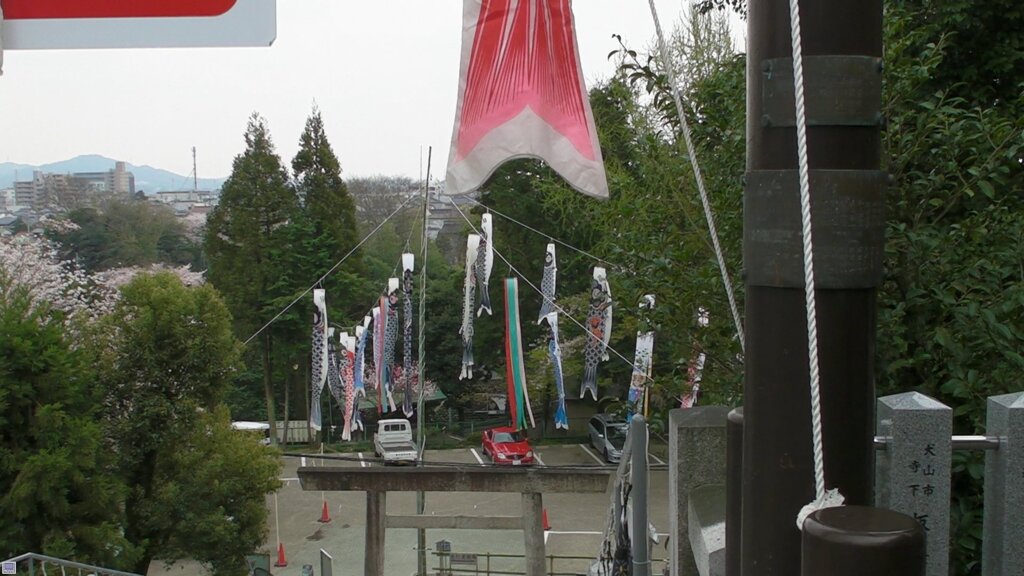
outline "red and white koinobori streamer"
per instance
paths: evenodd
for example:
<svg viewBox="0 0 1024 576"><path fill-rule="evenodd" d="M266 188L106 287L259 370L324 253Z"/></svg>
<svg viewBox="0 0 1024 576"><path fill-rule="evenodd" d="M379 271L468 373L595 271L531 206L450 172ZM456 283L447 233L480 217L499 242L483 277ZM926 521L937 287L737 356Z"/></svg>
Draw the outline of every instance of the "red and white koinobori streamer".
<svg viewBox="0 0 1024 576"><path fill-rule="evenodd" d="M574 188L591 197L608 198L608 187L596 130L580 64L570 0L464 0L463 35L458 102L446 180L446 191L450 194L468 193L480 187L503 162L516 158L531 157L544 160Z"/></svg>

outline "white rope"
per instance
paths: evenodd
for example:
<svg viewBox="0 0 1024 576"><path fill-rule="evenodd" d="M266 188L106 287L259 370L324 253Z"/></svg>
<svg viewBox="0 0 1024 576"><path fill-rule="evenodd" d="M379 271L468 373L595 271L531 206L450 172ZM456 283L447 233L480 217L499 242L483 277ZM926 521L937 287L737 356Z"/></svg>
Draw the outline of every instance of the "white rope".
<svg viewBox="0 0 1024 576"><path fill-rule="evenodd" d="M812 228L810 205L809 163L806 130L806 123L799 0L789 0L794 80L800 192L805 297L810 383L813 457L816 501L804 507L798 516L797 525L802 530L804 518L814 510L842 504L843 498L836 490L826 491L825 482L820 393L820 383L817 330Z"/></svg>
<svg viewBox="0 0 1024 576"><path fill-rule="evenodd" d="M244 341L243 345L246 345L285 313L332 273L353 254L378 231L393 217L408 205L411 200L418 196L410 196L406 200L371 231L354 247L346 254L315 282L301 293L290 303L270 320L248 338Z"/></svg>
<svg viewBox="0 0 1024 576"><path fill-rule="evenodd" d="M520 278L546 301L552 305L560 314L567 318L583 330L585 335L589 338L596 338L583 323L581 323L556 302L544 296L543 291L533 283L523 274L503 255L492 245L495 254ZM606 348L628 365L635 371L637 371L637 366L623 355L616 350L611 345L607 345ZM474 233L479 233L479 231L473 223L468 218L458 205L449 197L451 203L465 220ZM653 382L653 378L644 374L645 380ZM638 371L639 375L644 371Z"/></svg>
<svg viewBox="0 0 1024 576"><path fill-rule="evenodd" d="M743 327L740 318L730 277L728 273L713 214L697 158L697 152L693 144L691 133L685 114L670 57L655 5L654 0L648 0L656 30L662 62L670 85L682 132L688 152L702 204L704 213L709 229L715 254L719 267L742 352L745 351L745 339Z"/></svg>

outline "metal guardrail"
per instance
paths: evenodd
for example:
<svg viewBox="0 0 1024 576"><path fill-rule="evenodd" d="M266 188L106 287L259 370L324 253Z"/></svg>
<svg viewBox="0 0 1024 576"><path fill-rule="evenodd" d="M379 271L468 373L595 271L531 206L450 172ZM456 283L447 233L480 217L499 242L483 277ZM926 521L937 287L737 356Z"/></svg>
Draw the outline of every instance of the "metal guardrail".
<svg viewBox="0 0 1024 576"><path fill-rule="evenodd" d="M951 439L953 450L998 450L1000 445L1000 440L998 437L978 435L954 435ZM887 449L888 444L894 441L890 438L881 436L874 436L874 446L876 450L883 450Z"/></svg>
<svg viewBox="0 0 1024 576"><path fill-rule="evenodd" d="M453 576L467 574L471 574L475 576L525 576L525 570L514 570L506 567L500 569L492 566L492 560L525 559L524 555L518 554L496 553L458 553L439 551L431 552L438 559L438 565L434 567L434 573L440 576ZM591 556L576 556L546 555L545 559L548 565L547 576L578 576L588 573L589 565L599 561ZM588 569L563 572L556 571L556 562L573 562L588 561ZM651 563L667 563L667 559L653 559Z"/></svg>
<svg viewBox="0 0 1024 576"><path fill-rule="evenodd" d="M62 568L62 573L66 573L67 568L78 570L78 574L94 576L142 576L137 574L85 564L34 553L26 553L1 562L5 568L13 563L16 568L26 562L29 576L36 576L36 563L39 563L45 575L45 565L51 564Z"/></svg>

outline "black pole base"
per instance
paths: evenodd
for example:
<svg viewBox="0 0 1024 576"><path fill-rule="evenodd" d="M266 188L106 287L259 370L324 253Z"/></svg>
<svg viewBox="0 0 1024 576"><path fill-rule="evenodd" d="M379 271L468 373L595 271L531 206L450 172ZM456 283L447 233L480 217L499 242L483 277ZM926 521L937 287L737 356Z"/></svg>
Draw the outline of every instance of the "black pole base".
<svg viewBox="0 0 1024 576"><path fill-rule="evenodd" d="M875 576L924 576L926 563L924 531L918 522L909 516L886 509L861 506L850 506L823 509L810 514L804 523L802 535L802 565L801 576L860 576L868 574Z"/></svg>

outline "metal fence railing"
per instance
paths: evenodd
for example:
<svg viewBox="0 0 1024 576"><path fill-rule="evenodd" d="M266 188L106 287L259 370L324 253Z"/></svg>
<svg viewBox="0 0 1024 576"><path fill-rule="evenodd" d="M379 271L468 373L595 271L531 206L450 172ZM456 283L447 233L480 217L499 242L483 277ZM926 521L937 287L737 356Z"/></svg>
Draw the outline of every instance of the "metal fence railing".
<svg viewBox="0 0 1024 576"><path fill-rule="evenodd" d="M464 553L436 551L432 553L436 559L435 573L439 576L471 575L476 576L525 576L525 556L521 554L491 553ZM548 576L583 576L588 574L590 568L597 560L591 556L545 555ZM653 559L651 564L662 566L668 561L664 559Z"/></svg>
<svg viewBox="0 0 1024 576"><path fill-rule="evenodd" d="M26 553L0 562L3 574L13 574L33 576L37 574L43 575L47 573L46 567L50 566L64 574L87 576L141 576L137 574L85 564L34 553Z"/></svg>

